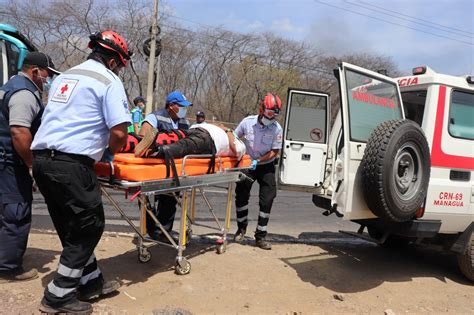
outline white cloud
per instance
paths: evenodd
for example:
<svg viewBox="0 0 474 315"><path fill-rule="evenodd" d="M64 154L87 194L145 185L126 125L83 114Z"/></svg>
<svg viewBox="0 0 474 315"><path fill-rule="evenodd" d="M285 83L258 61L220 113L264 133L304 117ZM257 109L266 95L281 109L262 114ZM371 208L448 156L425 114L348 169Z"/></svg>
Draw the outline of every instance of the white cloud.
<svg viewBox="0 0 474 315"><path fill-rule="evenodd" d="M260 20L256 20L252 22L246 26L251 30L255 30L262 29L264 26L263 22L260 21Z"/></svg>
<svg viewBox="0 0 474 315"><path fill-rule="evenodd" d="M271 29L275 31L292 33L290 32L293 32L300 33L304 31L304 29L299 27L296 27L288 17L278 20L273 20Z"/></svg>

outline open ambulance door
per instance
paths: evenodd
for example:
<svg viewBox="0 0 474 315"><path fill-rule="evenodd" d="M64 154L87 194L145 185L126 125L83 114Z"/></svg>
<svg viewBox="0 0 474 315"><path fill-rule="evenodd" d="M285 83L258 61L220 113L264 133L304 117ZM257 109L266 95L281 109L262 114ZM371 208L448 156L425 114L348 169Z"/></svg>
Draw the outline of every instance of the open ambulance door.
<svg viewBox="0 0 474 315"><path fill-rule="evenodd" d="M329 132L330 118L330 99L329 94L321 92L289 88L288 92L283 137L283 146L281 154L279 177L279 189L294 190L313 192L320 186L324 180L324 173L327 154L327 145Z"/></svg>
<svg viewBox="0 0 474 315"><path fill-rule="evenodd" d="M349 220L374 218L374 216L368 208L363 196L360 165L362 160L367 141L373 130L382 122L392 120L405 119L399 87L396 80L373 71L343 62L334 72L339 82L341 102L343 138L343 146L336 161L333 171L333 183L334 191L332 197L332 205Z"/></svg>

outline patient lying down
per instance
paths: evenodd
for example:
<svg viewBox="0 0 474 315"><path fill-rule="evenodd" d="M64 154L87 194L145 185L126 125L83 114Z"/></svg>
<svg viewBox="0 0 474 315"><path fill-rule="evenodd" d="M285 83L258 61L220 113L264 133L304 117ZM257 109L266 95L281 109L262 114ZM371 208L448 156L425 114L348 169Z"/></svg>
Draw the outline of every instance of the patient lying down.
<svg viewBox="0 0 474 315"><path fill-rule="evenodd" d="M166 152L175 158L181 158L187 155L204 154L214 154L217 156L233 156L240 160L246 152L244 143L236 136L232 130L222 125L216 125L207 123L191 126L190 131L175 130L170 132L158 133L157 129L152 129L140 140L136 137L129 135L129 142L122 152L130 152L134 149L135 157L145 157L164 158Z"/></svg>

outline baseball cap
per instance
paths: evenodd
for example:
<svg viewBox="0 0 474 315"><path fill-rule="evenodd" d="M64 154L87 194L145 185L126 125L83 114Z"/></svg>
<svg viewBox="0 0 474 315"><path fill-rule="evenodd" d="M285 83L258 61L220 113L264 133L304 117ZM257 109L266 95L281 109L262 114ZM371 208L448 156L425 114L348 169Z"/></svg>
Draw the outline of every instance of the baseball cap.
<svg viewBox="0 0 474 315"><path fill-rule="evenodd" d="M192 106L193 104L187 100L185 96L180 92L178 91L173 91L175 92L171 92L166 98L166 104L175 103L181 106L185 107Z"/></svg>
<svg viewBox="0 0 474 315"><path fill-rule="evenodd" d="M198 111L196 114L197 117L205 117L205 113L202 111Z"/></svg>
<svg viewBox="0 0 474 315"><path fill-rule="evenodd" d="M50 57L44 53L40 52L29 52L26 56L24 60L23 64L37 66L44 69L47 69L51 76L54 74L59 74L61 73L57 70Z"/></svg>

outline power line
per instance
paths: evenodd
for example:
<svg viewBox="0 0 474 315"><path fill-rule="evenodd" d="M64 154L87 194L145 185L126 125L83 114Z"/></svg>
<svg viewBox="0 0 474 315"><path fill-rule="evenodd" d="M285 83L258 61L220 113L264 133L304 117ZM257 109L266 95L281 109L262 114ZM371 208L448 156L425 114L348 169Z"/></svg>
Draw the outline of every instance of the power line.
<svg viewBox="0 0 474 315"><path fill-rule="evenodd" d="M324 5L328 6L349 12L366 17L386 23L414 30L420 32L432 35L438 37L443 38L465 44L469 45L474 46L474 43L461 40L438 34L419 29L405 25L393 22L392 22L379 18L366 14L349 9L337 6L323 2L319 0L314 0L314 1Z"/></svg>
<svg viewBox="0 0 474 315"><path fill-rule="evenodd" d="M424 23L413 20L415 19L414 17L406 18L401 16L397 16L397 14L400 15L399 13L395 14L387 13L383 11L393 12L388 10L382 9L377 9L371 8L371 4L366 6L359 3L354 3L346 0L345 2L350 4L354 6L361 7L374 12L378 12L392 17L410 22L416 24L434 29L441 30L439 31L450 33L459 36L467 37L469 39L473 39L473 37L469 35L465 34L460 34L456 31L452 31L443 29L443 28L431 25L428 23Z"/></svg>
<svg viewBox="0 0 474 315"><path fill-rule="evenodd" d="M474 33L464 30L459 29L452 27L447 26L426 20L422 19L419 16L415 17L408 15L402 13L377 6L373 4L366 3L366 2L361 1L359 2L364 3L373 7L378 8L382 10L390 12L398 15L407 17L416 20L414 19L431 24L444 28L449 29L460 32L474 35Z"/></svg>

